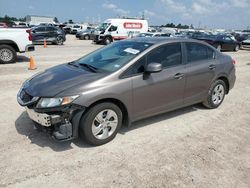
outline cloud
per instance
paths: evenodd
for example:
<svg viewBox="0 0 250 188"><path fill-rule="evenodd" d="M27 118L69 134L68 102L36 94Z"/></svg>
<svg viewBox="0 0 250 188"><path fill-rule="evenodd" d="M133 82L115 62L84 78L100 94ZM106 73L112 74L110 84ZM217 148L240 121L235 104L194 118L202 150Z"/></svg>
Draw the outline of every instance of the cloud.
<svg viewBox="0 0 250 188"><path fill-rule="evenodd" d="M30 6L29 4L28 9L32 9L31 10L35 8L31 5Z"/></svg>
<svg viewBox="0 0 250 188"><path fill-rule="evenodd" d="M111 3L109 4L104 3L103 6L103 8L110 9L116 9L117 7L117 6Z"/></svg>
<svg viewBox="0 0 250 188"><path fill-rule="evenodd" d="M250 7L250 0L231 0L232 5L237 8L246 8Z"/></svg>
<svg viewBox="0 0 250 188"><path fill-rule="evenodd" d="M190 2L185 4L182 2L175 1L171 0L160 0L165 6L167 10L174 13L178 13L182 15L182 17L187 17L191 18L197 16L197 15L201 15L205 16L212 15L219 13L230 7L228 2L224 1L226 0L219 2L219 3L213 0L196 0L190 1ZM236 1L238 2L239 0L231 0L232 1ZM250 1L248 0L240 0L241 1Z"/></svg>
<svg viewBox="0 0 250 188"><path fill-rule="evenodd" d="M187 8L184 4L176 2L177 1L169 0L161 0L161 2L165 4L168 8L175 12L180 12L178 13L186 12L187 10Z"/></svg>
<svg viewBox="0 0 250 188"><path fill-rule="evenodd" d="M130 11L122 9L117 7L117 5L110 3L104 3L102 6L103 8L112 10L113 12L121 15L125 15L129 14Z"/></svg>
<svg viewBox="0 0 250 188"><path fill-rule="evenodd" d="M146 16L152 17L156 16L156 13L148 10L146 8L144 11L145 16L148 17Z"/></svg>

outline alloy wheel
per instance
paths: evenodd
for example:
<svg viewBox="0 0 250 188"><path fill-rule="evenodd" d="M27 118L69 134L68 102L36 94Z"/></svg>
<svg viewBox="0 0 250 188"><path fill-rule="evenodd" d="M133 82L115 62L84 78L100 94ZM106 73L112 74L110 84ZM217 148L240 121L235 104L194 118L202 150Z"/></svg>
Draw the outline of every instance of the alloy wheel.
<svg viewBox="0 0 250 188"><path fill-rule="evenodd" d="M221 84L217 84L219 85L216 85L213 91L212 96L212 102L216 105L220 104L222 101L224 97L225 91L224 86Z"/></svg>
<svg viewBox="0 0 250 188"><path fill-rule="evenodd" d="M110 109L105 109L97 114L92 123L92 132L95 137L96 138L101 140L106 139L112 135L115 131L118 125L118 117L115 111L114 111Z"/></svg>
<svg viewBox="0 0 250 188"><path fill-rule="evenodd" d="M9 49L3 48L5 49L1 49L0 52L0 59L5 62L11 61L13 58L13 54L11 50Z"/></svg>

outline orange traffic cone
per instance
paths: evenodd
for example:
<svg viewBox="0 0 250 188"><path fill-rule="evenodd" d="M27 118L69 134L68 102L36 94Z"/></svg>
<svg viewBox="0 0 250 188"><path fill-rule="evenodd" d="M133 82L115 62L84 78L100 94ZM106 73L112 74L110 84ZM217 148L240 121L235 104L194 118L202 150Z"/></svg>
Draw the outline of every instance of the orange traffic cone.
<svg viewBox="0 0 250 188"><path fill-rule="evenodd" d="M29 66L28 70L35 70L36 68L35 63L32 57L31 56L29 62Z"/></svg>
<svg viewBox="0 0 250 188"><path fill-rule="evenodd" d="M44 38L44 48L46 48L47 47L46 38Z"/></svg>

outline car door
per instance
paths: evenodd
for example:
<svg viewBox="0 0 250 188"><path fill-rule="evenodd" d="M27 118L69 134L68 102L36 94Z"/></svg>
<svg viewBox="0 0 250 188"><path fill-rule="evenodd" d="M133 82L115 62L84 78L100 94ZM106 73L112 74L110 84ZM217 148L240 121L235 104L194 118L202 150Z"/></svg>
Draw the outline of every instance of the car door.
<svg viewBox="0 0 250 188"><path fill-rule="evenodd" d="M169 44L163 45L153 50L135 64L135 68L132 69L137 70L136 75L132 76L133 98L133 116L138 119L176 108L183 104L183 99L185 80L185 66L182 61L182 56L181 43L175 43L173 44ZM161 63L163 68L162 72L148 74L144 72L146 65L154 62Z"/></svg>
<svg viewBox="0 0 250 188"><path fill-rule="evenodd" d="M46 27L46 38L48 41L52 41L56 40L57 34L57 29L53 27Z"/></svg>
<svg viewBox="0 0 250 188"><path fill-rule="evenodd" d="M44 40L45 36L45 27L38 27L33 29L32 30L32 40L37 42L41 41L40 42Z"/></svg>
<svg viewBox="0 0 250 188"><path fill-rule="evenodd" d="M215 51L211 48L206 45L197 43L188 42L185 46L186 46L186 55L187 65L186 82L184 98L184 104L192 104L197 102L201 102L206 98L207 94L208 91L212 81L214 79L215 75L217 61L215 57Z"/></svg>
<svg viewBox="0 0 250 188"><path fill-rule="evenodd" d="M223 50L233 50L235 48L236 44L234 40L230 37L228 36L224 36L223 38L224 46Z"/></svg>

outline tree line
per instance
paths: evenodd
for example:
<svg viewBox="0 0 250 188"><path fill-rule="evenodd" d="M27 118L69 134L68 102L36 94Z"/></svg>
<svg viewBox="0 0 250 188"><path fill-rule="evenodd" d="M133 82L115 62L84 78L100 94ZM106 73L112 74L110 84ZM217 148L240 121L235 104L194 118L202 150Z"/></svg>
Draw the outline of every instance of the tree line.
<svg viewBox="0 0 250 188"><path fill-rule="evenodd" d="M7 15L3 16L5 17L0 17L0 22L2 22L6 23L6 24L11 26L12 25L13 25L15 21L25 22L26 21L25 18L21 18L11 17Z"/></svg>
<svg viewBox="0 0 250 188"><path fill-rule="evenodd" d="M180 29L193 29L194 28L192 24L190 26L188 25L184 25L180 24L180 23L176 25L173 23L168 23L164 25L161 25L161 27L177 28Z"/></svg>

